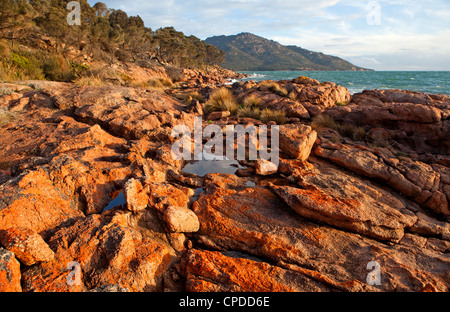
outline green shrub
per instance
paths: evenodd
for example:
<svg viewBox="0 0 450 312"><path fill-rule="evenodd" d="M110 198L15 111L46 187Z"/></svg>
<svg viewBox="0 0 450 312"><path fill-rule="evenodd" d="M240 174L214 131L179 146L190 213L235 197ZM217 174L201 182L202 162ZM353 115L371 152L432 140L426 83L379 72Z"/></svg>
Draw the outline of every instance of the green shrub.
<svg viewBox="0 0 450 312"><path fill-rule="evenodd" d="M70 82L76 78L68 62L61 56L50 55L44 60L43 69L46 78L50 80L55 81Z"/></svg>
<svg viewBox="0 0 450 312"><path fill-rule="evenodd" d="M89 65L81 64L74 62L70 62L70 66L73 74L78 77L79 77L88 70L89 70Z"/></svg>
<svg viewBox="0 0 450 312"><path fill-rule="evenodd" d="M10 56L10 62L12 66L11 69L15 70L17 78L21 80L28 79L43 79L44 77L40 62L37 60L32 58L28 58L13 51Z"/></svg>

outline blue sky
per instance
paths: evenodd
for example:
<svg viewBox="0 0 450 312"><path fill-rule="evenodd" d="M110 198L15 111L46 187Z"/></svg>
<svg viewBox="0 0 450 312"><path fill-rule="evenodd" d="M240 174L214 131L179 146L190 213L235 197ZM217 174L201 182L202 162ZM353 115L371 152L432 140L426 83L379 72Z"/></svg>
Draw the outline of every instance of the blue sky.
<svg viewBox="0 0 450 312"><path fill-rule="evenodd" d="M411 0L370 1L342 0L299 0L295 1L269 0L136 0L131 1L111 0L102 0L109 8L122 9L130 15L139 15L144 21L146 26L155 29L161 27L172 26L188 35L194 35L202 39L216 35L232 35L244 32L249 32L281 43L300 46L307 49L341 57L359 66L381 70L450 70L450 0L431 0L427 1ZM87 0L92 5L98 1Z"/></svg>

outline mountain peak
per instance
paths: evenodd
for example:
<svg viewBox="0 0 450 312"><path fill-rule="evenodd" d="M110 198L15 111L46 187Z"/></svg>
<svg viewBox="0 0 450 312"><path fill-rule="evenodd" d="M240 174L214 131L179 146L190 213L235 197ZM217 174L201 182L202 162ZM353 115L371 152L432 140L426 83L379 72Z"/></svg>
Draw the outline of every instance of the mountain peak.
<svg viewBox="0 0 450 312"><path fill-rule="evenodd" d="M356 66L341 58L307 50L296 46L284 46L275 41L264 38L248 32L244 32L236 35L228 36L217 36L206 39L207 43L215 46L227 53L226 60L222 66L237 71L255 71L288 70L305 70L356 71L362 71L367 69Z"/></svg>

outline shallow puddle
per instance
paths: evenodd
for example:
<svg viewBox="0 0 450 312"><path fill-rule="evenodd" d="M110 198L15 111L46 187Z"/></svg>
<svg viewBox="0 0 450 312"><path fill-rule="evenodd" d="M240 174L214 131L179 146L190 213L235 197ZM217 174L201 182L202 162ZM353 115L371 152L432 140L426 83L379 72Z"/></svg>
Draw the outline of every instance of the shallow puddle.
<svg viewBox="0 0 450 312"><path fill-rule="evenodd" d="M126 204L126 202L123 191L118 195L118 196L109 203L107 207L104 208L104 212L112 209Z"/></svg>
<svg viewBox="0 0 450 312"><path fill-rule="evenodd" d="M238 161L234 160L229 160L225 158L218 160L206 160L211 159L210 155L203 153L203 160L199 160L193 161L187 164L182 170L182 172L187 173L195 174L201 177L203 177L208 174L215 173L231 174L235 174L238 169L246 169L246 167L240 165Z"/></svg>

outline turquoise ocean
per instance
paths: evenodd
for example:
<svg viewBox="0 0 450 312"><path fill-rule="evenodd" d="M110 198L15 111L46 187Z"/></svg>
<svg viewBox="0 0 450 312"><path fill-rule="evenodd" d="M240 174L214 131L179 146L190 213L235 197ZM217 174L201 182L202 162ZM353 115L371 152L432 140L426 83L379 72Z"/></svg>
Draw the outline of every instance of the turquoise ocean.
<svg viewBox="0 0 450 312"><path fill-rule="evenodd" d="M244 72L251 76L242 80L253 80L257 81L268 80L290 80L300 76L306 76L321 81L319 82L331 81L347 88L352 94L360 92L367 89L393 89L410 90L420 92L435 94L443 94L450 95L450 71L416 71L418 72L410 71L406 72L398 71L351 72L337 71L258 71L256 72Z"/></svg>

